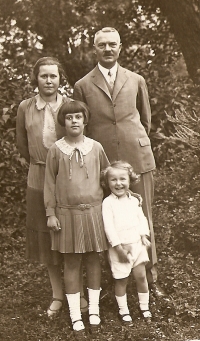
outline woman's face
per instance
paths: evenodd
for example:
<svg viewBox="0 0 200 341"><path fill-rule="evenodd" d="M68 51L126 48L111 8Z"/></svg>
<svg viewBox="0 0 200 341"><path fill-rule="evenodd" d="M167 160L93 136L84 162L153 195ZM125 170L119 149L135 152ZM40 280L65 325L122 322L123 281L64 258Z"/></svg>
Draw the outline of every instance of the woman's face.
<svg viewBox="0 0 200 341"><path fill-rule="evenodd" d="M65 115L65 127L67 134L68 135L72 137L76 137L82 134L83 134L84 128L85 127L84 120L84 115L82 112L78 112L76 113L70 113Z"/></svg>
<svg viewBox="0 0 200 341"><path fill-rule="evenodd" d="M57 93L58 88L60 84L60 77L57 65L42 65L41 67L40 65L38 76L37 78L38 82L38 88L40 93L42 97L49 97Z"/></svg>

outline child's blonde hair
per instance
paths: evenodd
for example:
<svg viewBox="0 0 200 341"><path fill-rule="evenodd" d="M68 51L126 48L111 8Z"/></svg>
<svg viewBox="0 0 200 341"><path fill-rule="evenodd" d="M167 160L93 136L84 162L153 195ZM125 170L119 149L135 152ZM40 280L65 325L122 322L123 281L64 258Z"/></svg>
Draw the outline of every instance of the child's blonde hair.
<svg viewBox="0 0 200 341"><path fill-rule="evenodd" d="M120 161L115 161L111 163L108 167L101 172L101 176L100 180L101 182L101 186L107 190L109 190L108 179L108 175L110 170L113 169L120 169L127 170L129 176L130 182L131 183L136 183L139 181L140 177L140 175L138 175L134 172L133 168L130 164L125 161L119 160Z"/></svg>

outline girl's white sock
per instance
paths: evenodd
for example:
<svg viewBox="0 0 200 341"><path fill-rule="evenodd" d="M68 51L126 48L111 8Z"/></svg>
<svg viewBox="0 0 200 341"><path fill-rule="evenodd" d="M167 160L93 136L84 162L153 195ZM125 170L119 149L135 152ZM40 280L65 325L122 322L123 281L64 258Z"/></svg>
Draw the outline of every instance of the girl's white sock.
<svg viewBox="0 0 200 341"><path fill-rule="evenodd" d="M125 296L115 296L118 304L119 309L119 313L120 315L129 314L129 311L127 303L127 294L123 295Z"/></svg>
<svg viewBox="0 0 200 341"><path fill-rule="evenodd" d="M90 324L95 324L95 325L100 323L99 310L99 301L100 293L101 289L96 290L89 288L88 289L89 307L89 316L90 314L89 318Z"/></svg>
<svg viewBox="0 0 200 341"><path fill-rule="evenodd" d="M145 310L149 310L149 291L146 293L138 293L138 296L140 309L144 311Z"/></svg>
<svg viewBox="0 0 200 341"><path fill-rule="evenodd" d="M66 294L67 301L68 301L70 316L73 326L73 330L79 331L84 329L85 328L83 323L82 320L80 306L80 292L73 294ZM76 321L78 322L75 322Z"/></svg>

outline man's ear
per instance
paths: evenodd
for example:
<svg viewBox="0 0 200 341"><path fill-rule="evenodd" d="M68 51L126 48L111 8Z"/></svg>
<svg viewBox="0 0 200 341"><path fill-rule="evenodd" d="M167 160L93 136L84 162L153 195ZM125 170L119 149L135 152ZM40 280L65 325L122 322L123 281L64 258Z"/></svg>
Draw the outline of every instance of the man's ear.
<svg viewBox="0 0 200 341"><path fill-rule="evenodd" d="M93 53L96 54L95 44L94 46L93 44Z"/></svg>

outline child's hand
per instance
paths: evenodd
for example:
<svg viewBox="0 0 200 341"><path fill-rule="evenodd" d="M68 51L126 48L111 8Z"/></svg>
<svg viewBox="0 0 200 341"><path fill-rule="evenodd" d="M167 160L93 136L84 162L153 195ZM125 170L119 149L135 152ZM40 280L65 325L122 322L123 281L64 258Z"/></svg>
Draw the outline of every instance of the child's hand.
<svg viewBox="0 0 200 341"><path fill-rule="evenodd" d="M141 238L143 246L144 244L148 249L151 245L151 242L149 240L146 235L142 235Z"/></svg>
<svg viewBox="0 0 200 341"><path fill-rule="evenodd" d="M129 261L127 254L127 250L126 252L121 245L121 244L114 247L117 252L119 259L120 262L123 263L128 263Z"/></svg>
<svg viewBox="0 0 200 341"><path fill-rule="evenodd" d="M61 229L59 220L58 220L56 216L49 216L47 221L47 225L52 231L56 232L60 230Z"/></svg>
<svg viewBox="0 0 200 341"><path fill-rule="evenodd" d="M129 263L133 264L136 260L132 255L130 252L128 252L127 257L129 261Z"/></svg>

